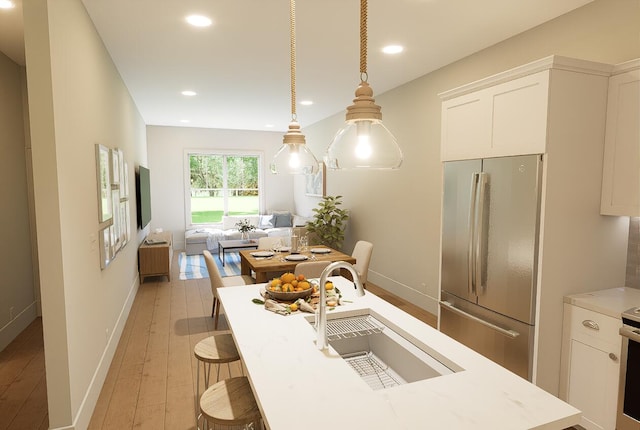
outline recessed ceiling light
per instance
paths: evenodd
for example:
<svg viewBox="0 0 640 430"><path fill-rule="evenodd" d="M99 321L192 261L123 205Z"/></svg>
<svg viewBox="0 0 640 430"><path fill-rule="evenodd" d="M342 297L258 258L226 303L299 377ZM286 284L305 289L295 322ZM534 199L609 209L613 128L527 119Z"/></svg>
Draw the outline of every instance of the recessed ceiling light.
<svg viewBox="0 0 640 430"><path fill-rule="evenodd" d="M265 127L269 128L273 128L275 126L272 124L266 124Z"/></svg>
<svg viewBox="0 0 640 430"><path fill-rule="evenodd" d="M198 94L194 91L190 90L184 90L186 91L182 91L181 94L187 96L194 96Z"/></svg>
<svg viewBox="0 0 640 430"><path fill-rule="evenodd" d="M188 123L191 121L188 119L183 119L179 121L182 123Z"/></svg>
<svg viewBox="0 0 640 430"><path fill-rule="evenodd" d="M304 100L300 102L300 104L305 106L309 106L313 104L313 101L309 100Z"/></svg>
<svg viewBox="0 0 640 430"><path fill-rule="evenodd" d="M0 0L0 9L10 9L15 7L15 3L9 0Z"/></svg>
<svg viewBox="0 0 640 430"><path fill-rule="evenodd" d="M190 15L185 18L188 23L193 26L200 27L207 27L211 25L213 21L209 18L205 16L201 15Z"/></svg>
<svg viewBox="0 0 640 430"><path fill-rule="evenodd" d="M383 48L382 51L387 54L395 54L400 53L402 52L404 48L402 46L398 45L388 45Z"/></svg>

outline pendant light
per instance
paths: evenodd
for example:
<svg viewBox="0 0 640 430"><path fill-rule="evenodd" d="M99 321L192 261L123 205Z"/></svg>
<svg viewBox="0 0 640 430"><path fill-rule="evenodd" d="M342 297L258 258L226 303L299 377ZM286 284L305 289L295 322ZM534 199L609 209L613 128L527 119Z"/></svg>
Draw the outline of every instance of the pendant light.
<svg viewBox="0 0 640 430"><path fill-rule="evenodd" d="M312 152L307 148L305 138L300 129L300 125L297 121L296 106L295 67L295 0L290 0L290 53L291 97L291 121L287 132L283 138L283 145L273 158L271 165L271 171L275 174L315 174L318 170L318 162Z"/></svg>
<svg viewBox="0 0 640 430"><path fill-rule="evenodd" d="M327 166L331 169L396 169L400 167L403 159L402 152L397 144L396 139L382 123L381 107L375 104L372 88L368 85L367 63L367 0L361 0L360 17L360 77L361 81L355 93L354 104L347 108L345 125L338 131L328 148L325 159Z"/></svg>

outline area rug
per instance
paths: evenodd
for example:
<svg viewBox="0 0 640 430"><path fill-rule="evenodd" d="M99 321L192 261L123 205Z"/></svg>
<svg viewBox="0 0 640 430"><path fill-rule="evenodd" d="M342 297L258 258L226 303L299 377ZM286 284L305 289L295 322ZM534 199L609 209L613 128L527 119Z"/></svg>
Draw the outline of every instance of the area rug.
<svg viewBox="0 0 640 430"><path fill-rule="evenodd" d="M184 252L179 253L179 264L180 270L179 279L182 280L208 278L209 276L203 254L193 255L188 255ZM223 266L216 253L214 256L214 260L219 270L222 277L240 275L241 271L240 264L240 258L238 252L229 252L225 254L225 265Z"/></svg>

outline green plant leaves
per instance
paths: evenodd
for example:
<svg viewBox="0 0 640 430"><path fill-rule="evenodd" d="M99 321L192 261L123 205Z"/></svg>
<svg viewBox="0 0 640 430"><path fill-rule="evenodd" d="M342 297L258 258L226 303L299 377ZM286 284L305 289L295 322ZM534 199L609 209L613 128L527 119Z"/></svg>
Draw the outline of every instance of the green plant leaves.
<svg viewBox="0 0 640 430"><path fill-rule="evenodd" d="M339 208L342 203L341 196L325 196L318 205L318 207L313 209L314 215L313 220L307 223L307 230L315 235L320 243L335 249L340 249L344 240L344 233L349 215L347 210Z"/></svg>

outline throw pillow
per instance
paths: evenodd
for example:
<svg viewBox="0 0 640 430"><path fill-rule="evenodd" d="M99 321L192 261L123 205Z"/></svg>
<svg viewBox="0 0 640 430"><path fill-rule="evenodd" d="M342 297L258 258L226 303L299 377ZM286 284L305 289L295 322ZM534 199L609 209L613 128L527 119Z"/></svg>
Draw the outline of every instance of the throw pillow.
<svg viewBox="0 0 640 430"><path fill-rule="evenodd" d="M274 213L273 215L273 219L272 223L275 228L284 227L292 227L292 217L290 213Z"/></svg>
<svg viewBox="0 0 640 430"><path fill-rule="evenodd" d="M260 221L259 228L262 229L272 228L274 227L273 222L273 215L261 215L260 217Z"/></svg>

